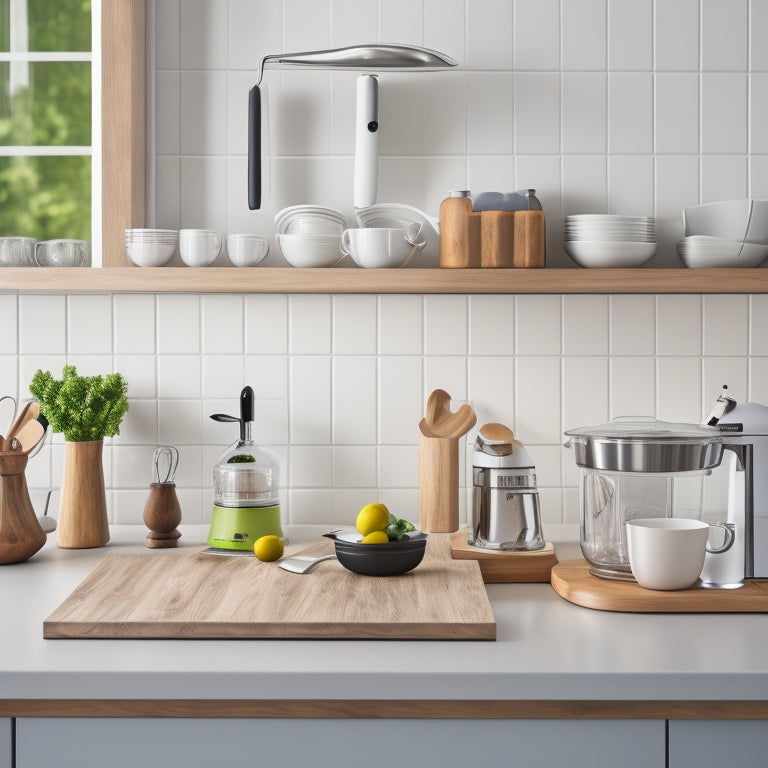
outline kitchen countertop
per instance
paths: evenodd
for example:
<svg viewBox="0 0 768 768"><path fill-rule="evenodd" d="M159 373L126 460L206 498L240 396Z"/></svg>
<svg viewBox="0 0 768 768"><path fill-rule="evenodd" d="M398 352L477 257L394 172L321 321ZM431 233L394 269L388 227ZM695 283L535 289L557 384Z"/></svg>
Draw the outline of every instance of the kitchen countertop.
<svg viewBox="0 0 768 768"><path fill-rule="evenodd" d="M145 530L142 526L112 526L109 546L91 550L59 550L53 532L44 548L26 563L3 566L0 572L0 604L4 609L3 630L0 634L0 715L46 714L87 713L92 706L121 702L121 712L151 714L153 701L176 702L181 706L193 701L197 715L227 703L229 713L260 714L260 704L282 704L297 716L319 716L320 711L298 710L299 702L322 702L328 714L334 707L377 705L381 716L397 716L397 704L418 701L450 716L490 717L553 716L663 717L688 712L691 716L768 717L768 614L632 614L595 611L566 602L546 584L488 584L487 589L497 623L497 641L256 640L44 640L42 623L104 556L115 554L181 555L204 548L207 526L185 526L178 550L147 550L143 545ZM326 528L287 526L290 542L313 541ZM551 533L560 561L580 556L576 542L560 542Z"/></svg>

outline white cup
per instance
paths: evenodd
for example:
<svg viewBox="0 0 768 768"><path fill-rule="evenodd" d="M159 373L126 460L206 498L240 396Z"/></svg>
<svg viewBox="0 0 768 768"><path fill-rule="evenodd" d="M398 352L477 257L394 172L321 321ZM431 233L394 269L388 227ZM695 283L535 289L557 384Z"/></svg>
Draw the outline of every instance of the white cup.
<svg viewBox="0 0 768 768"><path fill-rule="evenodd" d="M179 248L181 259L189 267L206 267L213 263L218 256L221 249L221 236L214 231L198 229L181 229L179 235Z"/></svg>
<svg viewBox="0 0 768 768"><path fill-rule="evenodd" d="M268 239L263 236L248 234L232 234L227 236L227 253L230 260L235 267L245 267L254 266L262 261L267 256L269 248Z"/></svg>
<svg viewBox="0 0 768 768"><path fill-rule="evenodd" d="M393 268L404 266L416 252L426 246L426 240L420 239L421 225L415 221L404 228L384 228L375 227L347 229L342 233L341 246L345 254L350 255L359 266L370 268Z"/></svg>
<svg viewBox="0 0 768 768"><path fill-rule="evenodd" d="M711 524L726 529L726 539L722 547L710 548L707 542L710 525L700 520L681 518L647 518L628 521L626 525L630 566L637 583L644 588L656 590L676 590L689 588L697 582L702 571L706 552L717 554L727 551L733 543L733 531L723 524L717 523Z"/></svg>

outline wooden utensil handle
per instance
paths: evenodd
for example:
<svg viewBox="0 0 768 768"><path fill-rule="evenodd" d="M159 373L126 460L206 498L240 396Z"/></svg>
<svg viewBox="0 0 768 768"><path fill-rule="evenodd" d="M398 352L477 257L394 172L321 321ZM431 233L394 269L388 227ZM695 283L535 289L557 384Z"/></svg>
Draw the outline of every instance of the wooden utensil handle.
<svg viewBox="0 0 768 768"><path fill-rule="evenodd" d="M459 524L459 508L458 501L459 481L458 438L437 438L420 435L419 450L419 479L420 529L425 532L448 533L458 530Z"/></svg>

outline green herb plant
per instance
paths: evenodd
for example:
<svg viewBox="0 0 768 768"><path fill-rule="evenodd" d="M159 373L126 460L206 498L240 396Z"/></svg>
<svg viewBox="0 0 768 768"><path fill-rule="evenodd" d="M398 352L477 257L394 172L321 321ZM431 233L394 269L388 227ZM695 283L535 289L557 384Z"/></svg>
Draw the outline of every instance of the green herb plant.
<svg viewBox="0 0 768 768"><path fill-rule="evenodd" d="M65 440L75 442L99 440L119 434L119 427L123 417L128 410L127 383L119 373L109 374L105 376L77 376L76 366L64 366L62 380L55 379L50 372L38 369L31 380L30 391L40 404L42 414L49 422L53 430L64 434Z"/></svg>
<svg viewBox="0 0 768 768"><path fill-rule="evenodd" d="M406 538L406 534L415 530L415 526L411 523L403 519L399 519L391 513L389 513L389 523L386 528L385 531L390 541L401 541Z"/></svg>

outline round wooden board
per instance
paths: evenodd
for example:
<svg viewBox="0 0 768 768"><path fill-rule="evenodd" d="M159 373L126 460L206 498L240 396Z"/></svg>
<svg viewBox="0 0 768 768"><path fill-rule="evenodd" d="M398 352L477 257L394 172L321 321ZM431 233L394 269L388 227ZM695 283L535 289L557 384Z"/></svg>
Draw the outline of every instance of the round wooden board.
<svg viewBox="0 0 768 768"><path fill-rule="evenodd" d="M700 612L704 613L731 612L768 612L768 581L747 580L742 588L736 589L711 589L695 586L689 589L666 592L646 589L632 582L615 581L594 576L590 572L588 563L582 559L565 561L556 565L551 572L552 587L563 598L577 605L598 610L630 612Z"/></svg>

